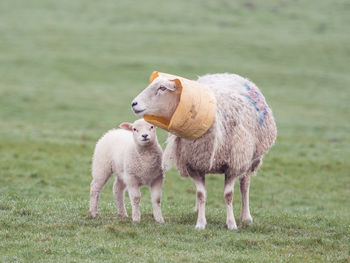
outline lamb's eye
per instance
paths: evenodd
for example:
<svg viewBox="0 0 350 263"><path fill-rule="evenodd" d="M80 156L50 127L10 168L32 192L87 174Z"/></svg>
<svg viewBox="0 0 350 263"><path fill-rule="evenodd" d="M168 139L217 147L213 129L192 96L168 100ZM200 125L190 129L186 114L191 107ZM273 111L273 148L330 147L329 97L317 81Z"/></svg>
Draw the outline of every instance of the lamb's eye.
<svg viewBox="0 0 350 263"><path fill-rule="evenodd" d="M153 126L149 127L152 129L155 127Z"/></svg>
<svg viewBox="0 0 350 263"><path fill-rule="evenodd" d="M136 131L136 128L133 128L133 131Z"/></svg>
<svg viewBox="0 0 350 263"><path fill-rule="evenodd" d="M161 85L160 86L158 89L158 90L165 91L167 88L165 86Z"/></svg>

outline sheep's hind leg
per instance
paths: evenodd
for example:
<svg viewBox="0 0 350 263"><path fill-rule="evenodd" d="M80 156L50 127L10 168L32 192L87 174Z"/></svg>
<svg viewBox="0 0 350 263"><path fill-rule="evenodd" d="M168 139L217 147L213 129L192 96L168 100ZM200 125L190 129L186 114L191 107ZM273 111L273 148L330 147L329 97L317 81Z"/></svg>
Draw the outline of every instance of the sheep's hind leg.
<svg viewBox="0 0 350 263"><path fill-rule="evenodd" d="M191 175L195 183L196 189L196 195L197 201L196 201L198 208L198 216L196 225L195 229L205 229L206 223L205 211L206 195L205 178L205 174L196 174L195 176Z"/></svg>
<svg viewBox="0 0 350 263"><path fill-rule="evenodd" d="M118 215L122 217L127 217L128 215L125 208L125 201L124 203L125 191L126 187L125 183L116 176L115 181L113 187L113 193L116 206L118 211Z"/></svg>
<svg viewBox="0 0 350 263"><path fill-rule="evenodd" d="M128 187L128 190L131 203L132 207L132 220L135 222L139 222L141 218L140 209L140 205L141 195L139 187Z"/></svg>
<svg viewBox="0 0 350 263"><path fill-rule="evenodd" d="M161 203L162 191L163 179L164 178L160 177L153 182L151 186L151 196L153 208L153 215L155 220L160 223L164 223L164 221L161 210Z"/></svg>
<svg viewBox="0 0 350 263"><path fill-rule="evenodd" d="M233 175L229 173L225 173L225 177L224 194L224 198L226 205L227 217L226 222L227 228L231 230L235 230L237 229L237 225L235 219L233 211L232 200L233 202L234 187L236 176Z"/></svg>
<svg viewBox="0 0 350 263"><path fill-rule="evenodd" d="M250 224L254 221L253 220L250 213L249 204L249 197L250 179L250 175L252 174L248 174L245 176L240 178L240 188L242 200L241 216L242 224Z"/></svg>
<svg viewBox="0 0 350 263"><path fill-rule="evenodd" d="M196 198L194 210L195 213L198 213L198 197L196 194Z"/></svg>

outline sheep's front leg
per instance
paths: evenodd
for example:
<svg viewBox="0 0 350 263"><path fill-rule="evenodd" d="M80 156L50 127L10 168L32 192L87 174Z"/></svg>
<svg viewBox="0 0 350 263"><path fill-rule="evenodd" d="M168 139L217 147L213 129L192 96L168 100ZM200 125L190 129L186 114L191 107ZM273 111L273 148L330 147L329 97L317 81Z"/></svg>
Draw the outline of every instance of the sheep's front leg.
<svg viewBox="0 0 350 263"><path fill-rule="evenodd" d="M153 182L151 186L151 196L153 208L153 212L154 218L157 222L162 223L164 223L164 221L161 210L161 201L162 193L163 177L160 177Z"/></svg>
<svg viewBox="0 0 350 263"><path fill-rule="evenodd" d="M225 172L225 177L224 194L225 204L226 202L227 217L226 221L227 227L228 229L233 230L237 229L236 221L235 220L234 216L232 203L234 191L234 185L236 178L236 177L230 174L226 173Z"/></svg>
<svg viewBox="0 0 350 263"><path fill-rule="evenodd" d="M249 224L253 222L253 220L250 213L249 204L249 198L250 178L250 174L247 174L247 175L241 178L240 179L240 187L242 203L241 214L241 219L243 224Z"/></svg>
<svg viewBox="0 0 350 263"><path fill-rule="evenodd" d="M198 216L196 225L195 229L205 229L206 223L205 211L206 195L205 179L205 175L201 175L197 175L192 177L195 183L196 189L196 195L197 201L196 201L198 208Z"/></svg>
<svg viewBox="0 0 350 263"><path fill-rule="evenodd" d="M128 187L128 190L131 203L132 207L132 220L135 222L139 222L141 218L140 211L140 205L141 195L139 187L135 186L131 187Z"/></svg>
<svg viewBox="0 0 350 263"><path fill-rule="evenodd" d="M116 176L115 181L113 187L113 191L115 203L118 211L118 215L122 217L127 217L128 215L125 208L124 195L125 197L125 190L126 186L125 183Z"/></svg>

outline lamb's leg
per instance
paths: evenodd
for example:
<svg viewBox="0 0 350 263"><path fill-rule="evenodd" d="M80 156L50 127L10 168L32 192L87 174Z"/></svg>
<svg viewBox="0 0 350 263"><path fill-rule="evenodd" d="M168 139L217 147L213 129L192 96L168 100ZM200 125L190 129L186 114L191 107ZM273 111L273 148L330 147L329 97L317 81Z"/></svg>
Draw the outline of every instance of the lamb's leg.
<svg viewBox="0 0 350 263"><path fill-rule="evenodd" d="M241 214L241 219L243 224L249 224L253 222L253 220L250 213L249 204L249 198L250 178L250 174L248 174L245 176L240 178L240 187L242 203Z"/></svg>
<svg viewBox="0 0 350 263"><path fill-rule="evenodd" d="M128 190L131 203L132 207L132 220L135 222L139 222L141 218L140 211L140 206L141 194L140 190L138 186L134 186L130 187L128 185Z"/></svg>
<svg viewBox="0 0 350 263"><path fill-rule="evenodd" d="M234 216L232 203L234 191L234 185L236 178L236 177L231 174L227 173L225 173L225 178L224 193L224 197L226 205L227 215L226 224L228 229L233 230L237 229L236 221L235 220Z"/></svg>
<svg viewBox="0 0 350 263"><path fill-rule="evenodd" d="M125 208L124 198L125 194L124 194L126 187L126 186L123 181L116 176L115 181L113 187L113 191L115 203L118 211L118 215L122 217L126 217L128 216Z"/></svg>
<svg viewBox="0 0 350 263"><path fill-rule="evenodd" d="M194 176L191 175L195 183L196 189L196 195L198 207L198 216L196 225L195 229L205 229L206 223L205 211L206 195L205 179L205 175L199 174L198 174Z"/></svg>
<svg viewBox="0 0 350 263"><path fill-rule="evenodd" d="M100 193L102 189L110 177L112 173L111 168L107 165L97 166L93 163L92 173L93 179L91 183L90 192L90 207L89 212L92 217L97 217L98 215L98 202L100 195Z"/></svg>
<svg viewBox="0 0 350 263"><path fill-rule="evenodd" d="M161 203L162 191L163 179L164 178L160 177L153 182L151 186L151 196L153 208L153 212L154 218L157 222L162 223L164 223L164 221L161 210Z"/></svg>

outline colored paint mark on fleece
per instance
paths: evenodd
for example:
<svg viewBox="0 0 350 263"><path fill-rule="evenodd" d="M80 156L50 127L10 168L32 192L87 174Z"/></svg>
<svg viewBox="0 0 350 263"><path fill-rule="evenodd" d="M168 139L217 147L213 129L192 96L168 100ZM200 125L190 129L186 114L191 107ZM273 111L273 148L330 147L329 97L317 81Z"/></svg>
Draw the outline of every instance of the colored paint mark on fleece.
<svg viewBox="0 0 350 263"><path fill-rule="evenodd" d="M263 96L261 94L255 87L251 87L246 83L243 84L243 85L246 89L248 93L249 94L244 94L244 95L252 104L256 110L258 114L259 118L259 122L260 126L262 125L264 121L267 114L268 114L267 107L268 107Z"/></svg>

